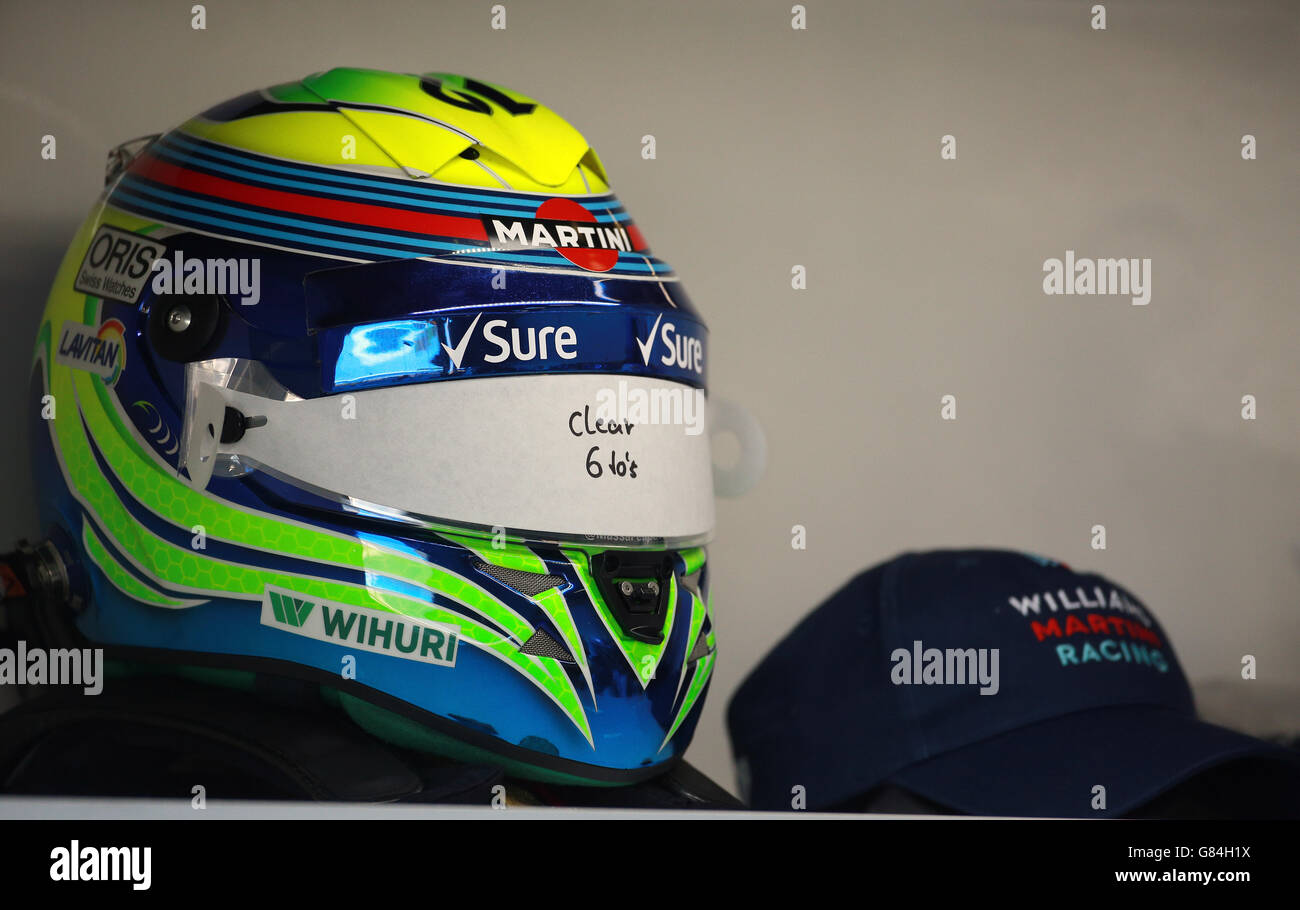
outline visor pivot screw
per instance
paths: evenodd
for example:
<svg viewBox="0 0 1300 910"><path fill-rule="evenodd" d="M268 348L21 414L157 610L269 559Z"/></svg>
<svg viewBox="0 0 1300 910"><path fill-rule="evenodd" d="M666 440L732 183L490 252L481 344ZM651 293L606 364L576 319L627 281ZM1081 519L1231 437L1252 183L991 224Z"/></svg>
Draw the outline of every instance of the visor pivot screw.
<svg viewBox="0 0 1300 910"><path fill-rule="evenodd" d="M266 416L246 416L235 408L227 406L225 410L220 438L220 442L225 445L240 441L243 437L247 429L264 426L268 423Z"/></svg>
<svg viewBox="0 0 1300 910"><path fill-rule="evenodd" d="M630 581L623 581L620 586L621 591L624 596L629 596L633 593L634 587Z"/></svg>
<svg viewBox="0 0 1300 910"><path fill-rule="evenodd" d="M659 586L657 582L652 580L653 581L648 582L647 587L648 592L653 596L657 596L659 593Z"/></svg>
<svg viewBox="0 0 1300 910"><path fill-rule="evenodd" d="M190 310L185 304L178 304L169 311L167 315L167 323L168 327L172 332L181 333L187 330L191 324L193 316Z"/></svg>

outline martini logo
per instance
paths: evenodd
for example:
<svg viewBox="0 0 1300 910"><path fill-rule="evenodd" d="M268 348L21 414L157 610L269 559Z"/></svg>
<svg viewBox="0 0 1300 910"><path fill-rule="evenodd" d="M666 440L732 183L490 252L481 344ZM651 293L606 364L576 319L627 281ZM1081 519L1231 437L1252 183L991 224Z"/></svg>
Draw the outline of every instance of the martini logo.
<svg viewBox="0 0 1300 910"><path fill-rule="evenodd" d="M76 290L96 297L117 299L133 305L139 302L155 260L164 254L165 246L134 233L102 224L97 231L84 257L74 284Z"/></svg>
<svg viewBox="0 0 1300 910"><path fill-rule="evenodd" d="M554 198L541 203L533 219L487 216L482 217L492 248L502 250L553 249L573 264L590 271L607 271L617 265L619 252L631 252L634 247L628 231L615 223L598 223L594 214L574 200Z"/></svg>
<svg viewBox="0 0 1300 910"><path fill-rule="evenodd" d="M447 667L455 666L459 640L459 628L434 623L408 616L366 608L305 599L295 593L267 586L264 593L260 621L262 625L274 627L306 637L346 647Z"/></svg>
<svg viewBox="0 0 1300 910"><path fill-rule="evenodd" d="M90 372L103 378L107 385L113 385L120 376L125 360L124 325L116 319L110 319L103 323L97 331L85 325L71 321L64 321L56 352L56 362L65 366Z"/></svg>

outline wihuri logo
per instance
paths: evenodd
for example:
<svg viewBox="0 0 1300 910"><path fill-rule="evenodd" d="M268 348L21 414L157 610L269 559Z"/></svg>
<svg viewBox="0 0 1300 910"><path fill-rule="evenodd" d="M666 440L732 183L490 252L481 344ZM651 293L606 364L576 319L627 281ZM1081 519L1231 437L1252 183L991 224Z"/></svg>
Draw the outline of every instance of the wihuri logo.
<svg viewBox="0 0 1300 910"><path fill-rule="evenodd" d="M148 890L151 886L151 847L81 847L78 840L72 840L68 847L56 847L51 852L50 879L56 881L131 881L133 890Z"/></svg>
<svg viewBox="0 0 1300 910"><path fill-rule="evenodd" d="M304 599L296 593L269 587L264 592L260 623L317 640L401 658L450 667L455 665L459 641L459 628L412 617L367 608Z"/></svg>
<svg viewBox="0 0 1300 910"><path fill-rule="evenodd" d="M1132 305L1147 305L1151 298L1151 259L1104 259L1076 258L1074 250L1067 250L1064 259L1050 258L1043 262L1043 292L1048 295L1112 295L1131 296Z"/></svg>
<svg viewBox="0 0 1300 910"><path fill-rule="evenodd" d="M891 671L891 680L894 685L980 685L980 695L993 695L999 691L999 648L961 649L950 648L942 650L935 648L924 649L920 639L912 642L912 649L898 648L891 653L890 660L894 665Z"/></svg>
<svg viewBox="0 0 1300 910"><path fill-rule="evenodd" d="M269 596L271 600L274 616L277 622L281 622L294 627L301 627L313 609L314 603L294 597L270 591Z"/></svg>

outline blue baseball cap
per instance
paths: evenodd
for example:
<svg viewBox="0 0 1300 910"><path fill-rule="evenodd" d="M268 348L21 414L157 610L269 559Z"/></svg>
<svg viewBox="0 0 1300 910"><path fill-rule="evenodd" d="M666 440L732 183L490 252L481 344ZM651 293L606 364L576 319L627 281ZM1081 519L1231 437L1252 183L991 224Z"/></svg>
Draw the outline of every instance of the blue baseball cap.
<svg viewBox="0 0 1300 910"><path fill-rule="evenodd" d="M804 619L747 677L729 703L728 724L746 801L760 810L791 808L793 794L803 792L807 809L824 809L847 803L881 786L899 787L966 814L1073 817L1122 815L1203 771L1243 757L1291 763L1300 782L1300 754L1197 719L1189 685L1163 629L1145 605L1129 591L1097 574L1076 572L1061 562L1021 553L993 550L954 550L906 554L861 573Z"/></svg>

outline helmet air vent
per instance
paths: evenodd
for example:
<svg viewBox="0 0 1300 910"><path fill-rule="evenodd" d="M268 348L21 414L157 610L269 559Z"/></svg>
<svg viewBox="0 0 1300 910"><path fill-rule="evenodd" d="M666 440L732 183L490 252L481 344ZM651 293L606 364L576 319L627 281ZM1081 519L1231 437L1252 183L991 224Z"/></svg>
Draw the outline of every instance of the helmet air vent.
<svg viewBox="0 0 1300 910"><path fill-rule="evenodd" d="M533 597L547 590L563 586L566 582L560 575L531 572L494 565L481 560L476 559L471 563L475 569L488 575L510 588L526 596Z"/></svg>
<svg viewBox="0 0 1300 910"><path fill-rule="evenodd" d="M538 629L520 648L521 653L537 656L548 657L567 663L576 663L575 659L565 647L557 642L544 631Z"/></svg>
<svg viewBox="0 0 1300 910"><path fill-rule="evenodd" d="M695 662L711 653L713 649L709 647L706 635L701 634L698 638L694 648L688 657L686 662L688 665Z"/></svg>
<svg viewBox="0 0 1300 910"><path fill-rule="evenodd" d="M625 634L632 639L651 644L660 644L664 639L663 628L666 617L673 567L671 555L659 551L617 551L609 550L590 557L592 573L598 588Z"/></svg>

